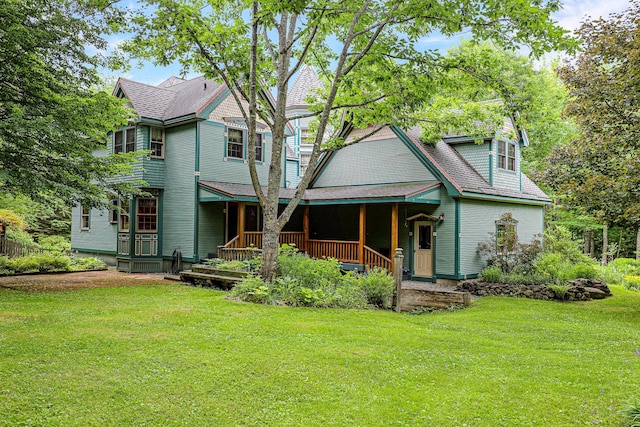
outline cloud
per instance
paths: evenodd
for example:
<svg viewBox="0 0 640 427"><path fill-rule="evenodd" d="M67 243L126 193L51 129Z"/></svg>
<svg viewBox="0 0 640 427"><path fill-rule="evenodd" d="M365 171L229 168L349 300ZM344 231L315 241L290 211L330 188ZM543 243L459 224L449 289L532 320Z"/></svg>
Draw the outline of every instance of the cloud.
<svg viewBox="0 0 640 427"><path fill-rule="evenodd" d="M572 31L578 28L582 22L588 18L593 19L597 19L601 17L607 18L612 13L621 11L630 6L628 0L566 0L563 4L563 9L555 13L553 17L560 26Z"/></svg>

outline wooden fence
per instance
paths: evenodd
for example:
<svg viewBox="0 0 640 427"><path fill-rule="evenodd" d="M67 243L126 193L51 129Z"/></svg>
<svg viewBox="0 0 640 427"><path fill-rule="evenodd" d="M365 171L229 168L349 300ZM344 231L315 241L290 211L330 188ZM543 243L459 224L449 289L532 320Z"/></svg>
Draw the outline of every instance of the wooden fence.
<svg viewBox="0 0 640 427"><path fill-rule="evenodd" d="M6 236L0 236L0 255L12 258L34 255L41 255L58 254L71 255L71 251L63 250L58 250L42 248L34 245L28 245L6 239Z"/></svg>

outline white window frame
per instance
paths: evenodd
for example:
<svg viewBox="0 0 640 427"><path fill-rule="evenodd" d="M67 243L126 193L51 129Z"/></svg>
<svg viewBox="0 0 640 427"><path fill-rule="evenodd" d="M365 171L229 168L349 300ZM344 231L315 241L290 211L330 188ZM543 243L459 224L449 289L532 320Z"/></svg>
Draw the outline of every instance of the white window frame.
<svg viewBox="0 0 640 427"><path fill-rule="evenodd" d="M150 141L151 157L154 158L164 159L165 149L164 151L165 143L165 131L163 128L155 127L150 127L150 131L149 135ZM161 139L154 139L154 130L160 132ZM154 144L159 146L160 150L160 155L155 154L156 150L154 150Z"/></svg>
<svg viewBox="0 0 640 427"><path fill-rule="evenodd" d="M242 129L229 127L227 130L227 143L225 148L226 152L226 157L232 159L244 160L245 144L245 138L246 132ZM230 155L230 147L232 143L236 147L240 144L240 157L232 155ZM240 142L231 142L231 132L240 132Z"/></svg>
<svg viewBox="0 0 640 427"><path fill-rule="evenodd" d="M109 223L112 224L117 224L118 222L119 214L118 216L119 209L118 211L119 201L117 197L110 197L109 202L110 207L109 212Z"/></svg>
<svg viewBox="0 0 640 427"><path fill-rule="evenodd" d="M517 151L514 143L505 141L498 141L497 159L498 163L498 168L504 170L516 172L516 155Z"/></svg>
<svg viewBox="0 0 640 427"><path fill-rule="evenodd" d="M256 132L255 137L256 135L255 153L256 157L255 158L256 162L263 162L264 160L264 135ZM260 157L258 157L258 149L260 153ZM259 145L258 146L258 141L260 141Z"/></svg>

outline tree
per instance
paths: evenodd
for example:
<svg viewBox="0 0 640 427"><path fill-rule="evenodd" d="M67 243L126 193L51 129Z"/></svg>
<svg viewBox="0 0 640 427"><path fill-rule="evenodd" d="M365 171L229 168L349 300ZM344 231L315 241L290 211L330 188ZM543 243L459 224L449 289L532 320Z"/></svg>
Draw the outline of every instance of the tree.
<svg viewBox="0 0 640 427"><path fill-rule="evenodd" d="M572 99L565 113L577 122L581 130L581 136L570 146L557 147L547 160L549 167L545 174L547 182L566 196L565 202L572 207L579 207L587 213L597 216L605 225L614 223L628 225L635 224L637 231L637 257L640 257L640 164L638 160L640 152L640 116L638 110L640 95L640 1L632 0L629 9L594 21L586 21L578 30L578 34L583 41L583 51L575 58L566 62L559 69L559 74L569 89Z"/></svg>
<svg viewBox="0 0 640 427"><path fill-rule="evenodd" d="M299 202L313 175L314 167L323 151L339 149L344 143L338 133L326 143L323 136L331 121L338 130L346 118L357 128L371 124L408 126L417 122L415 111L420 111L425 101L434 95L437 81L442 72L439 55L434 52L419 52L415 43L436 31L448 37L464 30L480 39L492 39L504 47L511 48L520 43L527 43L535 53L572 46L572 40L549 19L549 14L559 8L559 1L533 1L509 0L483 3L467 0L436 2L394 0L379 2L369 0L255 1L184 2L172 0L147 0L132 21L135 36L125 48L132 54L164 65L178 60L183 66L224 82L241 109L249 130L249 152L253 154L256 117L267 123L273 136L272 156L266 192L260 187L253 156L249 160L249 170L254 188L264 213L262 277L267 280L275 273L279 234ZM304 63L317 67L325 88L311 101L316 133L310 163L293 198L279 216L277 207L282 171L280 165L287 121L301 116L286 118L285 111L289 81ZM272 87L275 93L275 105L269 105L262 87ZM242 108L242 101L248 102L248 108Z"/></svg>
<svg viewBox="0 0 640 427"><path fill-rule="evenodd" d="M119 172L126 172L131 165L134 156L93 156L94 151L104 149L108 132L127 121L129 114L122 104L109 94L95 89L100 82L97 66L106 64L98 54L88 54L89 49L98 52L107 45L101 34L108 29L108 22L120 16L121 12L110 6L108 0L5 0L0 5L0 192L12 194L21 194L41 199L46 195L67 200L73 199L92 206L104 203L109 177ZM127 186L120 185L119 190L127 190Z"/></svg>

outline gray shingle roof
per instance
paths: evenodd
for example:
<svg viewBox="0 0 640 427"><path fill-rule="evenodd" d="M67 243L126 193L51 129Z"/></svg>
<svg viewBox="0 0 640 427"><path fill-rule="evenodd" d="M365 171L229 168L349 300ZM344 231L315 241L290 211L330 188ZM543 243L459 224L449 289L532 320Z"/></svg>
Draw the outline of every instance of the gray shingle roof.
<svg viewBox="0 0 640 427"><path fill-rule="evenodd" d="M415 127L405 131L415 144L449 180L459 191L479 194L500 196L522 198L545 202L550 201L549 197L532 182L526 175L522 174L522 191L518 191L509 189L492 187L471 165L466 162L458 152L445 142L441 141L434 145L422 143L420 139L420 127Z"/></svg>
<svg viewBox="0 0 640 427"><path fill-rule="evenodd" d="M197 113L210 102L219 91L222 85L212 80L199 77L186 81L173 76L157 86L153 86L122 78L118 79L120 85L140 117L162 120L168 120L191 114Z"/></svg>
<svg viewBox="0 0 640 427"><path fill-rule="evenodd" d="M329 201L346 200L400 198L414 195L439 186L440 182L426 181L428 182L388 184L365 186L355 186L333 187L312 189L307 189L303 197L304 201ZM206 181L200 181L199 184L204 187L215 190L234 197L255 197L255 193L252 185ZM296 189L280 188L280 198L285 199L291 199L295 193ZM263 187L263 191L266 191L266 187Z"/></svg>
<svg viewBox="0 0 640 427"><path fill-rule="evenodd" d="M309 106L305 99L313 89L322 89L322 84L313 68L307 65L303 65L295 82L289 91L287 97L287 107L300 106Z"/></svg>

